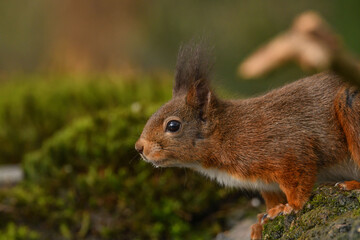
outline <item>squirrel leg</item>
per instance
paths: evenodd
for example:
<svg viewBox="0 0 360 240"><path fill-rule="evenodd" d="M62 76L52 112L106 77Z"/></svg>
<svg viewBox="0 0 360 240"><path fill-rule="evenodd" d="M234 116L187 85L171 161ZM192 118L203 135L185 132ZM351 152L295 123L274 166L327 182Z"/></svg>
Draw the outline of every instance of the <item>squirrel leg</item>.
<svg viewBox="0 0 360 240"><path fill-rule="evenodd" d="M267 221L273 219L277 216L281 214L289 214L294 211L296 212L301 209L308 199L310 195L316 179L315 177L316 175L309 171L307 175L304 175L302 171L298 174L302 177L300 182L296 180L300 178L292 178L285 176L279 179L279 186L283 193L270 193L262 192L262 196L263 196L267 205L267 213L258 215L258 223L252 225L251 239L261 239L262 233L263 228L262 227ZM288 203L284 204L285 202L285 195Z"/></svg>
<svg viewBox="0 0 360 240"><path fill-rule="evenodd" d="M340 188L342 190L359 190L360 188L360 182L353 180L354 181L349 181L339 182L335 184L335 186Z"/></svg>
<svg viewBox="0 0 360 240"><path fill-rule="evenodd" d="M304 175L302 178L302 182L284 182L287 184L279 184L287 199L287 204L279 204L272 208L268 210L266 218L273 219L277 216L281 214L285 214L286 215L291 213L294 211L296 212L301 209L308 199L311 194L312 189L315 181L314 177L309 176L307 179Z"/></svg>
<svg viewBox="0 0 360 240"><path fill-rule="evenodd" d="M265 192L264 190L261 194L264 200L266 205L266 209L268 210L276 206L277 205L282 203L283 204L287 202L285 194L281 192Z"/></svg>
<svg viewBox="0 0 360 240"><path fill-rule="evenodd" d="M262 223L257 223L251 226L251 240L253 240L262 239L262 235L263 225ZM260 221L261 222L262 216L265 214L263 213L264 214L259 214L258 217L258 221Z"/></svg>
<svg viewBox="0 0 360 240"><path fill-rule="evenodd" d="M286 203L286 196L281 192L264 192L264 191L260 193L265 201L265 202L267 210L271 209L276 206L283 203ZM265 213L257 214L258 222L252 225L251 228L251 239L261 239L262 235L263 225L266 222L267 218L266 219L267 214Z"/></svg>

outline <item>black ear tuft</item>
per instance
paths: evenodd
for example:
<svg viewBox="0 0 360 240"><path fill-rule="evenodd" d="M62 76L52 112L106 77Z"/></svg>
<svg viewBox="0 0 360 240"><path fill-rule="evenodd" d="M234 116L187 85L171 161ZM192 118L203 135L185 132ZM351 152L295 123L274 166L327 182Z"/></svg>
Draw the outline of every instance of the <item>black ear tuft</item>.
<svg viewBox="0 0 360 240"><path fill-rule="evenodd" d="M198 84L198 81L202 81L203 87L209 89L209 77L214 61L212 55L212 51L205 42L203 39L197 42L193 40L187 44L181 46L179 51L176 68L175 76L175 80L173 90L173 96L182 95L186 94L194 85L194 84Z"/></svg>

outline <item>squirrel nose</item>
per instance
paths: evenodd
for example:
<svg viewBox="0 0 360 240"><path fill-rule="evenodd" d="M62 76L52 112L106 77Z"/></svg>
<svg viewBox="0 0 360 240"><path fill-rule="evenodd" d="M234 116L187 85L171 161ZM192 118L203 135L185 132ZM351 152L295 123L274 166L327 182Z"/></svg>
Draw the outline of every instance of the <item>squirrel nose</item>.
<svg viewBox="0 0 360 240"><path fill-rule="evenodd" d="M141 140L138 140L135 145L135 147L136 151L140 153L141 154L142 154L144 149L144 145L139 141Z"/></svg>

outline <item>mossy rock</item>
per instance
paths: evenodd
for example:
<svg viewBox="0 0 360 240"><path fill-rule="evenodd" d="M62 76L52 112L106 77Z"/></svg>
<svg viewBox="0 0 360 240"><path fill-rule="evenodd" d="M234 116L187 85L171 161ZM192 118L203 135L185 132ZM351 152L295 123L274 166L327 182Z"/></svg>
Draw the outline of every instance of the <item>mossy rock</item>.
<svg viewBox="0 0 360 240"><path fill-rule="evenodd" d="M287 216L279 216L273 220L265 224L263 232L263 239L267 240L276 239L360 239L360 191L344 191L340 190L336 187L330 186L320 186L315 190L310 199L305 205L303 209L296 214L291 214Z"/></svg>

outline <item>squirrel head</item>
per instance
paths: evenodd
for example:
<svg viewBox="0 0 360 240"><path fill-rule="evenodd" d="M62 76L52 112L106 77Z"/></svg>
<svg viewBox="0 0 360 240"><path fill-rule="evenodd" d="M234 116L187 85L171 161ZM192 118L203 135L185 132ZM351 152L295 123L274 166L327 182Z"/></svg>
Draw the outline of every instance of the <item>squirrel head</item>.
<svg viewBox="0 0 360 240"><path fill-rule="evenodd" d="M200 163L204 156L211 151L212 137L214 134L218 120L217 118L220 101L210 89L209 74L212 66L209 62L209 53L203 44L197 44L192 43L181 47L178 55L172 99L164 105L148 120L138 141L136 142L135 147L145 161L152 163L156 167L164 167L177 166L182 167Z"/></svg>

